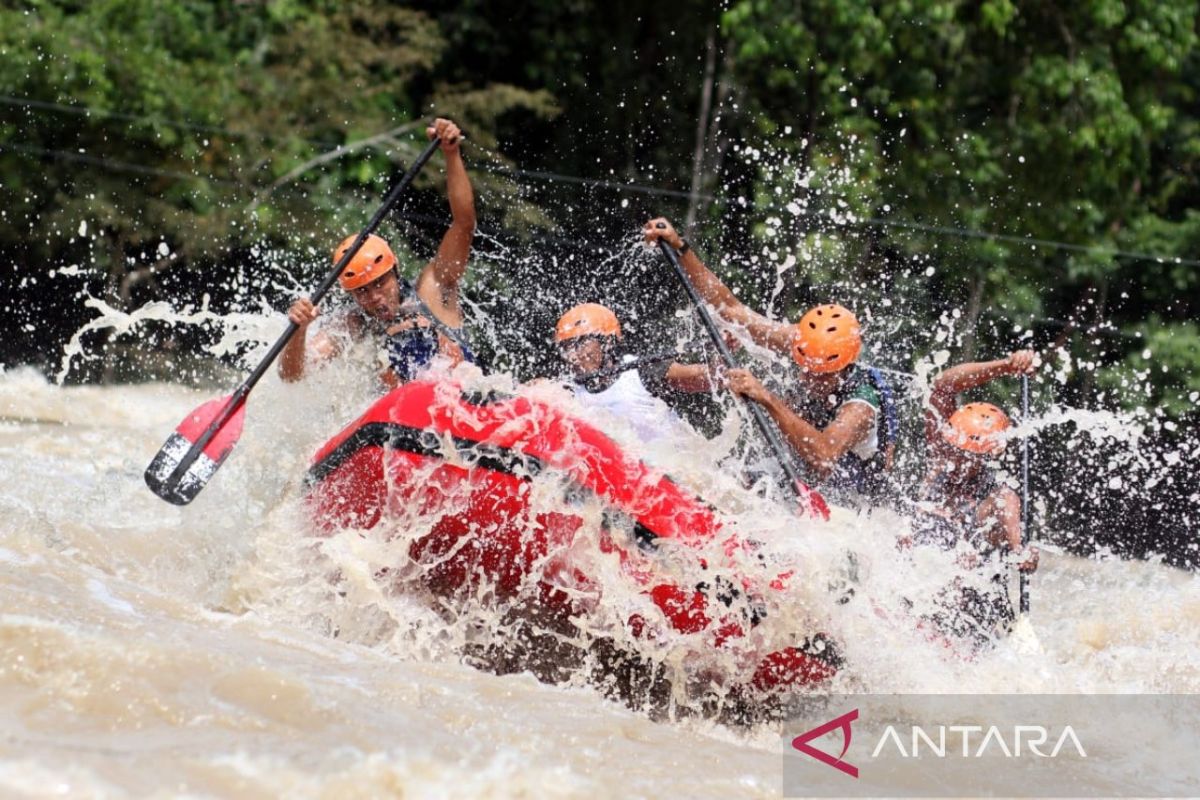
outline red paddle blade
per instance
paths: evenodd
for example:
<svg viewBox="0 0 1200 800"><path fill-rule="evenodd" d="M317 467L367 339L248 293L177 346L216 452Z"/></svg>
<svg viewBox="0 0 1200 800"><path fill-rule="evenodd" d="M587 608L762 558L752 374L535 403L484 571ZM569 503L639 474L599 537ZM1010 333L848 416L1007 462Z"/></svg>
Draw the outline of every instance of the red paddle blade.
<svg viewBox="0 0 1200 800"><path fill-rule="evenodd" d="M830 510L826 501L820 493L801 482L798 485L800 497L802 498L802 504L806 504L808 513L825 521L830 520Z"/></svg>
<svg viewBox="0 0 1200 800"><path fill-rule="evenodd" d="M160 449L146 470L144 478L149 488L162 499L177 505L187 505L201 491L235 446L242 432L245 414L244 401L230 413L229 406L238 401L232 395L202 404L186 416ZM200 442L213 424L220 424L203 446Z"/></svg>

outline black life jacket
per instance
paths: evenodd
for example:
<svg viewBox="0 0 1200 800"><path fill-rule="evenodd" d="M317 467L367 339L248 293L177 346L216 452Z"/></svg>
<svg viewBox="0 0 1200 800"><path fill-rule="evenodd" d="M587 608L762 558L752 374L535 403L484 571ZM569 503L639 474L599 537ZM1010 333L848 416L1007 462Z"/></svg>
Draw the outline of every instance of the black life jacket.
<svg viewBox="0 0 1200 800"><path fill-rule="evenodd" d="M789 402L811 425L823 429L833 421L841 407L866 383L874 389L880 401L876 414L877 451L868 459L863 459L851 451L844 454L835 465L824 485L835 490L850 490L869 500L880 499L889 488L887 479L893 464L899 425L898 409L891 385L877 368L855 365L840 383L830 404L823 398L797 400L795 393L790 393Z"/></svg>
<svg viewBox="0 0 1200 800"><path fill-rule="evenodd" d="M994 549L982 538L978 520L979 509L1000 484L991 469L981 468L973 478L955 492L959 499L952 500L948 488L950 481L950 473L944 471L934 474L925 486L920 496L921 501L938 507L940 513L930 512L918 513L914 520L914 541L919 544L933 545L952 550L960 540L968 541L982 553Z"/></svg>

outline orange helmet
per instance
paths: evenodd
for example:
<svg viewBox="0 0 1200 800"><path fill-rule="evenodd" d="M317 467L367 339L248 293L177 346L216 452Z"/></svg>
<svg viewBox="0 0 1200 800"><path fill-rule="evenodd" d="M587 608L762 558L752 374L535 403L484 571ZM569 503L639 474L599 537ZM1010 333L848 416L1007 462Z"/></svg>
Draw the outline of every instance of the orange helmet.
<svg viewBox="0 0 1200 800"><path fill-rule="evenodd" d="M1010 421L1006 414L996 406L989 403L970 403L956 410L942 429L943 438L950 444L960 449L979 454L990 454L999 452L1005 447L1004 432L1010 428Z"/></svg>
<svg viewBox="0 0 1200 800"><path fill-rule="evenodd" d="M825 304L814 308L807 312L794 327L792 358L805 370L814 373L829 373L839 371L855 362L861 350L862 342L859 323L853 313L841 305Z"/></svg>
<svg viewBox="0 0 1200 800"><path fill-rule="evenodd" d="M374 234L370 234L339 276L339 282L343 289L348 291L367 285L385 274L396 266L397 259L385 240ZM333 252L333 260L335 264L353 244L358 234L353 234L345 239Z"/></svg>
<svg viewBox="0 0 1200 800"><path fill-rule="evenodd" d="M560 343L581 336L592 335L621 337L621 327L615 314L605 306L594 303L585 303L569 309L557 322L555 333L555 341Z"/></svg>

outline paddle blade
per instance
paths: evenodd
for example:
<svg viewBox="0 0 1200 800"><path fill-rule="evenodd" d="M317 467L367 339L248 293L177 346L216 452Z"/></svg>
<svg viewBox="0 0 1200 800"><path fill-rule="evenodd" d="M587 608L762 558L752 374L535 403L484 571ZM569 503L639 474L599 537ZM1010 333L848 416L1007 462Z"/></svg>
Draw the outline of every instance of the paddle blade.
<svg viewBox="0 0 1200 800"><path fill-rule="evenodd" d="M797 491L801 507L807 514L825 521L830 520L830 510L826 501L822 495L802 482L797 482Z"/></svg>
<svg viewBox="0 0 1200 800"><path fill-rule="evenodd" d="M1023 614L1017 618L1011 632L1009 638L1016 652L1023 655L1044 655L1044 651L1036 632L1027 615Z"/></svg>
<svg viewBox="0 0 1200 800"><path fill-rule="evenodd" d="M221 418L230 404L237 401L232 395L205 403L192 411L177 427L161 448L146 470L144 478L149 488L162 499L177 505L187 505L201 491L235 446L242 432L245 414L245 403L241 404L219 427L200 450L199 444L206 431ZM192 462L181 472L178 467L190 458Z"/></svg>

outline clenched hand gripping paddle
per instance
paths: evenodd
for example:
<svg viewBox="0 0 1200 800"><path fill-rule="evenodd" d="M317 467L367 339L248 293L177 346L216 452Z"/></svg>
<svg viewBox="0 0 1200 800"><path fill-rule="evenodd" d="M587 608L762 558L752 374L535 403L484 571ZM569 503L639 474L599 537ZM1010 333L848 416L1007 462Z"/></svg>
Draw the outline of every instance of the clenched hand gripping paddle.
<svg viewBox="0 0 1200 800"><path fill-rule="evenodd" d="M243 429L246 398L298 329L295 323L289 321L288 327L256 368L230 395L205 403L188 414L160 449L146 470L144 478L149 488L162 499L177 505L186 505L194 499L212 477L235 446ZM375 231L421 169L441 144L436 136L412 164L365 227L310 296L314 305L324 297L350 260L355 256L369 235Z"/></svg>
<svg viewBox="0 0 1200 800"><path fill-rule="evenodd" d="M755 424L791 483L798 497L808 508L813 515L829 519L829 509L823 497L804 483L782 441L768 422L762 409L754 401L743 401ZM735 366L732 355L726 346L718 329L679 261L678 253L666 242L659 238L658 243L664 256L674 269L699 317L725 365L730 368Z"/></svg>

